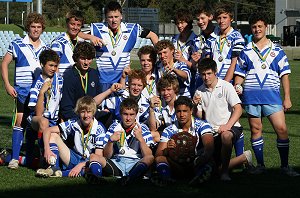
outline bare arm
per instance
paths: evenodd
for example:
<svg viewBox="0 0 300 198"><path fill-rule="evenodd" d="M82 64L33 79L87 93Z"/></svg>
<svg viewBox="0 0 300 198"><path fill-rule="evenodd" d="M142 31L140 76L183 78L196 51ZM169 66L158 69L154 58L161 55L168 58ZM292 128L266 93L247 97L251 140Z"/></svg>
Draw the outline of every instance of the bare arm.
<svg viewBox="0 0 300 198"><path fill-rule="evenodd" d="M154 32L150 31L148 35L147 34L146 38L151 40L152 44L155 45L158 41L158 37Z"/></svg>
<svg viewBox="0 0 300 198"><path fill-rule="evenodd" d="M94 97L94 99L97 105L100 105L105 98L114 92L115 92L122 88L122 85L119 83L114 83L111 87L111 88L106 90L106 91L101 93Z"/></svg>
<svg viewBox="0 0 300 198"><path fill-rule="evenodd" d="M282 85L284 93L284 97L283 104L284 111L285 111L289 110L292 106L292 105L290 97L290 85L289 76L287 73L285 76L284 74L281 78Z"/></svg>
<svg viewBox="0 0 300 198"><path fill-rule="evenodd" d="M104 157L108 158L109 160L112 157L113 153L113 146L114 142L116 142L120 140L120 137L121 131L117 131L113 133L110 137L108 142L105 146L103 150L103 153Z"/></svg>
<svg viewBox="0 0 300 198"><path fill-rule="evenodd" d="M231 59L231 62L230 67L229 67L225 77L224 80L230 82L233 78L236 65L237 61L237 58L239 57L235 57Z"/></svg>
<svg viewBox="0 0 300 198"><path fill-rule="evenodd" d="M7 94L14 98L18 97L17 96L17 93L13 86L12 87L9 81L8 72L8 67L11 62L12 62L13 58L11 54L7 53L6 53L3 59L1 67L2 81L3 79L4 84Z"/></svg>
<svg viewBox="0 0 300 198"><path fill-rule="evenodd" d="M50 149L50 144L49 146L51 133L55 133L60 134L60 131L58 126L54 126L52 127L46 128L43 132L44 149L45 150L44 152L44 156L49 163L49 160L50 156L55 156L55 155Z"/></svg>
<svg viewBox="0 0 300 198"><path fill-rule="evenodd" d="M40 90L37 101L35 108L36 117L37 116L43 116L44 110L44 96L46 92L50 89L51 89L51 81L47 81L49 82L44 82L44 83L41 89Z"/></svg>
<svg viewBox="0 0 300 198"><path fill-rule="evenodd" d="M86 40L90 40L93 44L94 46L98 46L102 47L102 46L106 45L103 39L101 39L95 36L90 34L86 34L82 32L80 32L79 31L78 36Z"/></svg>

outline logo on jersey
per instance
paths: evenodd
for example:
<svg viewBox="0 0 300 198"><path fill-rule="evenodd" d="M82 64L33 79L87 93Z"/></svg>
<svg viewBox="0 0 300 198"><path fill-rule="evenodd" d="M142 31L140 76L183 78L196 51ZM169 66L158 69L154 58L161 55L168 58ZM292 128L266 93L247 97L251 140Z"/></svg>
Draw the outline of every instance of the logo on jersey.
<svg viewBox="0 0 300 198"><path fill-rule="evenodd" d="M95 82L93 82L95 81L91 82L91 87L95 87Z"/></svg>
<svg viewBox="0 0 300 198"><path fill-rule="evenodd" d="M127 35L124 35L123 38L125 40L129 39L128 38Z"/></svg>

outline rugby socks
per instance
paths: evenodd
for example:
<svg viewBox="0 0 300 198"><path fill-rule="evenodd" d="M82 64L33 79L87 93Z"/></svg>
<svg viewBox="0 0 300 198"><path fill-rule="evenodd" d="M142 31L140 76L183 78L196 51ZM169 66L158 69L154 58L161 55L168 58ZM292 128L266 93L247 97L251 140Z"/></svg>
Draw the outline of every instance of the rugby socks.
<svg viewBox="0 0 300 198"><path fill-rule="evenodd" d="M50 149L56 156L56 163L55 165L58 169L59 167L59 152L57 144L53 143L48 144L50 145Z"/></svg>
<svg viewBox="0 0 300 198"><path fill-rule="evenodd" d="M156 169L159 175L163 177L170 178L171 176L170 168L168 164L166 163L165 163L161 162L163 163L158 163L156 167Z"/></svg>
<svg viewBox="0 0 300 198"><path fill-rule="evenodd" d="M143 163L144 162L139 162L129 173L129 175L128 175L131 180L134 180L140 178L148 169L148 168L147 164Z"/></svg>
<svg viewBox="0 0 300 198"><path fill-rule="evenodd" d="M261 137L257 139L253 139L251 140L252 148L254 152L257 162L257 164L264 166L264 162L263 149L264 144L263 137Z"/></svg>
<svg viewBox="0 0 300 198"><path fill-rule="evenodd" d="M288 162L289 148L289 139L282 140L278 139L277 140L277 149L278 149L281 161L281 167L286 167L288 166Z"/></svg>
<svg viewBox="0 0 300 198"><path fill-rule="evenodd" d="M96 176L99 177L103 176L102 175L102 168L101 164L97 161L91 161L89 164L89 168L91 173Z"/></svg>
<svg viewBox="0 0 300 198"><path fill-rule="evenodd" d="M235 151L236 156L239 156L243 154L244 152L244 135L242 132L239 138L235 143L234 145Z"/></svg>
<svg viewBox="0 0 300 198"><path fill-rule="evenodd" d="M12 142L12 159L14 159L18 160L24 136L23 133L24 129L20 127L15 126L13 127Z"/></svg>

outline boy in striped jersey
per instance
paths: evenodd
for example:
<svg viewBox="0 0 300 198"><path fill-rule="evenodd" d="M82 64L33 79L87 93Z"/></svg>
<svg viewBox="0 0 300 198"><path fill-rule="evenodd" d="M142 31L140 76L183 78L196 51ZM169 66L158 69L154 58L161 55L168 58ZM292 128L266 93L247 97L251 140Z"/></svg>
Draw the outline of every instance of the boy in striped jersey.
<svg viewBox="0 0 300 198"><path fill-rule="evenodd" d="M38 169L36 173L36 177L77 177L86 174L88 175L90 181L96 182L101 179L102 171L102 165L106 161L103 157L102 143L106 130L102 123L96 120L94 116L97 109L96 103L91 96L84 96L77 101L75 111L79 116L79 119L75 120L70 120L59 124L59 125L48 128L43 132L44 148L44 157L50 166L46 169ZM74 145L71 149L63 142L69 137L73 138ZM60 159L62 161L63 167L62 172L59 165Z"/></svg>
<svg viewBox="0 0 300 198"><path fill-rule="evenodd" d="M18 38L12 41L10 45L6 54L3 59L1 68L2 72L2 78L7 92L11 97L15 99L15 113L13 123L12 148L12 159L9 163L8 168L13 169L18 169L18 164L19 155L23 139L23 134L26 123L23 118L23 115L26 108L26 102L28 102L30 88L35 77L40 74L41 69L39 60L39 56L42 51L46 49L46 44L39 38L45 28L45 20L41 14L34 13L30 13L27 17L25 27L27 34L24 38ZM8 65L14 60L15 62L15 71L14 86L11 86L8 76Z"/></svg>
<svg viewBox="0 0 300 198"><path fill-rule="evenodd" d="M263 12L257 12L252 15L249 20L253 36L253 41L247 45L240 55L235 71L235 84L239 86L243 83L244 89L240 89L237 93L242 94L242 101L247 114L251 132L251 142L257 161L257 168L250 172L257 174L265 172L265 168L263 152L264 141L262 135L262 117L265 116L269 119L277 135L277 146L281 161L281 171L288 176L300 176L300 175L290 167L288 163L289 149L289 141L284 112L290 109L292 105L290 98L290 92L289 75L291 72L289 64L285 53L281 47L273 43L266 36L267 24L268 26L267 15ZM284 94L284 99L282 103L280 93L280 84L282 83Z"/></svg>

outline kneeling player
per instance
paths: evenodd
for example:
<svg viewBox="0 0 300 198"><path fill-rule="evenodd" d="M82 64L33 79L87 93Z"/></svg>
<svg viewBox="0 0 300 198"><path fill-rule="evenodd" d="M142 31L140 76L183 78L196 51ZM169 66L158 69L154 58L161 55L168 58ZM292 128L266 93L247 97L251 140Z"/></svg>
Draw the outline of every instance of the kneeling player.
<svg viewBox="0 0 300 198"><path fill-rule="evenodd" d="M105 134L106 130L104 126L93 117L97 109L96 104L93 98L89 96L84 96L77 101L75 111L79 116L78 120L64 122L57 126L48 128L43 132L44 148L45 149L44 156L50 165L47 169L38 169L35 176L44 177L76 177L84 174L84 169L88 168L91 174L97 177L101 176L101 164L104 164L105 159L102 157L103 151L99 148L102 144L101 141ZM69 136L74 138L74 148L69 148L63 141ZM59 166L59 159L62 159L63 168L61 172Z"/></svg>

